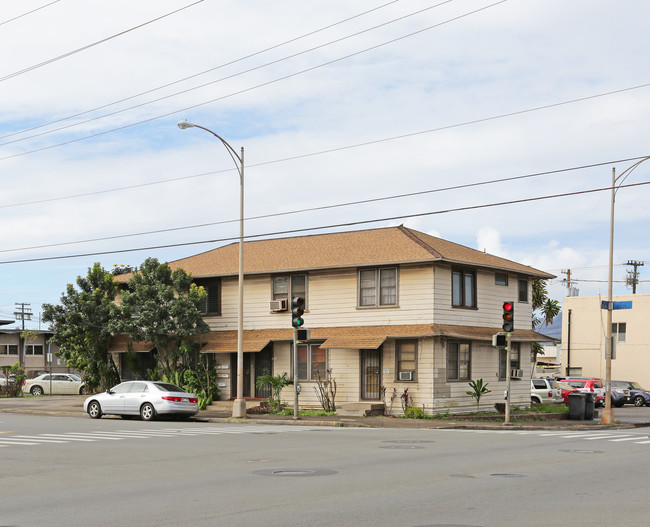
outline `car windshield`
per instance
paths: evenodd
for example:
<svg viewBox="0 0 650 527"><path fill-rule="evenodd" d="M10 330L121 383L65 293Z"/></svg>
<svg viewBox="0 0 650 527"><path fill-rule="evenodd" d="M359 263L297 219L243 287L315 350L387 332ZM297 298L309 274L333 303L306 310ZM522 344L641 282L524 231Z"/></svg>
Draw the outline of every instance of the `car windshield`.
<svg viewBox="0 0 650 527"><path fill-rule="evenodd" d="M158 389L162 391L173 392L185 392L185 390L177 386L170 383L158 382L154 383L154 384Z"/></svg>
<svg viewBox="0 0 650 527"><path fill-rule="evenodd" d="M567 384L563 382L558 382L556 381L558 387L565 390L572 391L574 388L568 384Z"/></svg>
<svg viewBox="0 0 650 527"><path fill-rule="evenodd" d="M68 374L75 380L77 381L81 381L82 379L80 375L72 373Z"/></svg>
<svg viewBox="0 0 650 527"><path fill-rule="evenodd" d="M645 390L639 383L635 382L630 382L631 387L638 390Z"/></svg>

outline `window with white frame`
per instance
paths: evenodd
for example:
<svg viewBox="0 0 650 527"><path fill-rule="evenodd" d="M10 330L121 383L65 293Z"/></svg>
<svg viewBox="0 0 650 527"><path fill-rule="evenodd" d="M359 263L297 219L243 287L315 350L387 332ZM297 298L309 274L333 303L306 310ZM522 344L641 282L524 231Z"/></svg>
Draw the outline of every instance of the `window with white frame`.
<svg viewBox="0 0 650 527"><path fill-rule="evenodd" d="M289 303L293 297L298 296L305 298L305 305L307 305L307 276L304 274L299 274L297 275L286 275L274 276L272 280L272 300L276 300L287 299Z"/></svg>
<svg viewBox="0 0 650 527"><path fill-rule="evenodd" d="M452 269L452 307L467 307L472 308L476 307L476 274L474 270L464 269Z"/></svg>
<svg viewBox="0 0 650 527"><path fill-rule="evenodd" d="M467 342L448 342L447 347L447 381L459 381L470 380L471 368L471 345Z"/></svg>
<svg viewBox="0 0 650 527"><path fill-rule="evenodd" d="M297 376L299 381L317 381L319 378L326 379L327 357L327 350L320 347L320 344L299 344L297 347L298 362L297 367Z"/></svg>
<svg viewBox="0 0 650 527"><path fill-rule="evenodd" d="M389 268L365 269L359 270L358 279L358 303L359 307L372 307L393 306L397 306L397 268L393 267Z"/></svg>
<svg viewBox="0 0 650 527"><path fill-rule="evenodd" d="M36 355L40 356L44 355L44 349L43 345L29 344L25 346L25 354L28 355Z"/></svg>
<svg viewBox="0 0 650 527"><path fill-rule="evenodd" d="M4 344L0 345L0 355L18 355L18 345L8 344Z"/></svg>
<svg viewBox="0 0 650 527"><path fill-rule="evenodd" d="M622 323L612 323L612 337L615 342L626 342L626 323Z"/></svg>
<svg viewBox="0 0 650 527"><path fill-rule="evenodd" d="M397 381L416 381L417 359L417 340L397 340L396 345L397 375Z"/></svg>

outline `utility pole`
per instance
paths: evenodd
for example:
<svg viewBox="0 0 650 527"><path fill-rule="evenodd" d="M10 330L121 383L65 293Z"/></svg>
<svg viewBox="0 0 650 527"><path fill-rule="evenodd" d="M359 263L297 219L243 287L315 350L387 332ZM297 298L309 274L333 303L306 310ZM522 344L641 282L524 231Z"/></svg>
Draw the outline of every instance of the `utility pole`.
<svg viewBox="0 0 650 527"><path fill-rule="evenodd" d="M18 306L14 312L15 319L22 321L22 331L24 334L25 328L25 320L31 320L32 314L31 308L29 303L15 303L16 306ZM25 358L25 340L21 335L20 340L21 344L21 352L19 353L20 363L20 367L24 366Z"/></svg>
<svg viewBox="0 0 650 527"><path fill-rule="evenodd" d="M628 276L626 280L626 284L629 288L630 284L632 287L633 294L636 294L636 287L639 281L639 276L638 267L644 266L644 262L628 260L628 261L625 265L634 267L634 271L628 271Z"/></svg>

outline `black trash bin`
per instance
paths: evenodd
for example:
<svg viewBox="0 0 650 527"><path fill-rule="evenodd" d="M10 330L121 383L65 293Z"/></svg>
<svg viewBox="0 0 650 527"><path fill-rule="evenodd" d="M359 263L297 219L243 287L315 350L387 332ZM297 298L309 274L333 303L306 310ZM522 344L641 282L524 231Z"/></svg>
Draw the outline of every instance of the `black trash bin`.
<svg viewBox="0 0 650 527"><path fill-rule="evenodd" d="M585 415L584 420L593 420L595 412L595 395L591 393L585 393Z"/></svg>
<svg viewBox="0 0 650 527"><path fill-rule="evenodd" d="M573 420L585 420L586 400L587 394L583 393L570 393L568 399L569 397L569 406L568 419Z"/></svg>

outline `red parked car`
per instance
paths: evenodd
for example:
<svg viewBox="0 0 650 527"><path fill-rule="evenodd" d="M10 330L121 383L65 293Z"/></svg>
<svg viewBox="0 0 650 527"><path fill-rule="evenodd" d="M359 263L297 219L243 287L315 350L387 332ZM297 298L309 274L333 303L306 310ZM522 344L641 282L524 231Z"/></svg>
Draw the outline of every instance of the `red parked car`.
<svg viewBox="0 0 650 527"><path fill-rule="evenodd" d="M564 378L561 382L570 386L580 392L585 393L592 393L595 397L595 407L605 406L605 395L606 391L601 380L594 378Z"/></svg>
<svg viewBox="0 0 650 527"><path fill-rule="evenodd" d="M565 405L569 404L568 398L570 393L579 393L577 389L573 387L568 384L566 384L562 381L556 381L557 385L561 391L561 394Z"/></svg>

